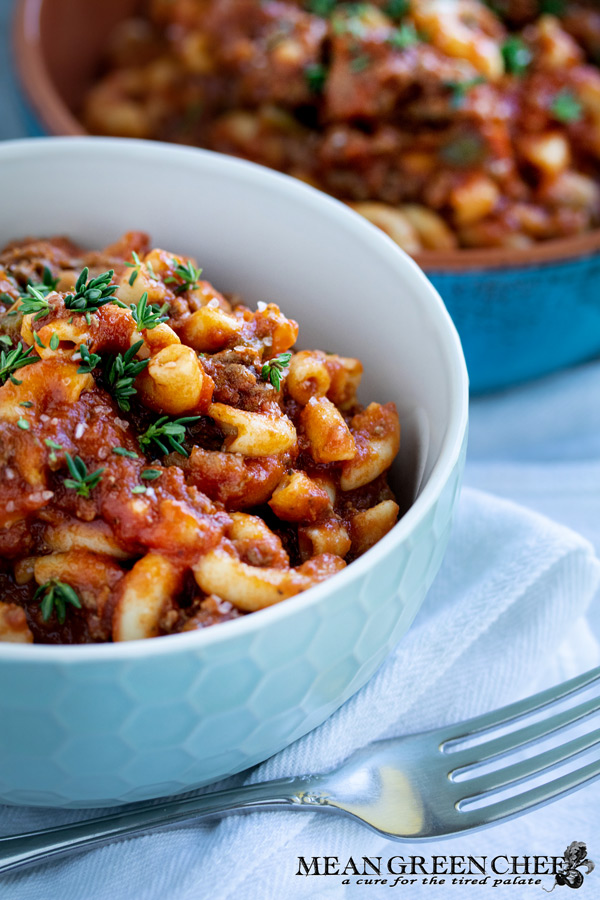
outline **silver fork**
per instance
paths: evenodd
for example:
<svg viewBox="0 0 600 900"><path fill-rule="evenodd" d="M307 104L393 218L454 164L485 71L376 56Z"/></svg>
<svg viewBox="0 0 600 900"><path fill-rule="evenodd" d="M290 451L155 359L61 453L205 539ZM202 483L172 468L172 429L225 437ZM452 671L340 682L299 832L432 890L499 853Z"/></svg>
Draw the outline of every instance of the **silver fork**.
<svg viewBox="0 0 600 900"><path fill-rule="evenodd" d="M551 713L556 703L576 697L589 688L600 688L600 667L524 700L460 724L420 734L377 742L353 754L345 763L325 774L291 777L186 798L139 804L121 811L69 825L0 839L0 871L5 871L96 846L143 831L176 825L190 819L245 810L270 809L324 810L349 815L385 837L400 840L420 840L447 836L487 826L550 802L600 777L600 758L538 786L527 787L527 780L577 759L592 748L600 745L600 728L529 757L478 776L477 770L495 763L515 751L529 749L547 737L600 711L600 693L563 711ZM502 800L493 800L500 793L519 785L524 791ZM519 722L521 727L495 737L490 732L510 728ZM553 714L533 722L541 710Z"/></svg>

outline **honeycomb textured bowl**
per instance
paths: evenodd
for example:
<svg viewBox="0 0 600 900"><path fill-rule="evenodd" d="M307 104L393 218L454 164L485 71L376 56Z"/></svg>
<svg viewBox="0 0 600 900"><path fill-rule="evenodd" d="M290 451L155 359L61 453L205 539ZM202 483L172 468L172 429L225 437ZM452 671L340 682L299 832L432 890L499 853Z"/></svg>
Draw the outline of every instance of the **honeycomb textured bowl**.
<svg viewBox="0 0 600 900"><path fill-rule="evenodd" d="M321 723L368 680L411 623L439 567L447 543L465 455L469 384L457 334L438 296L416 265L383 235L335 201L291 179L250 164L199 151L131 141L70 138L13 142L0 145L1 242L28 234L66 233L90 246L100 246L131 227L150 231L156 245L197 256L207 277L226 290L238 290L247 302L278 300L285 311L301 321L300 346L323 346L363 358L366 373L363 398L397 402L403 427L402 446L393 478L405 513L393 530L366 554L328 582L277 606L204 631L129 643L66 647L0 644L0 801L17 804L79 807L112 805L180 792L213 781L261 761Z"/></svg>

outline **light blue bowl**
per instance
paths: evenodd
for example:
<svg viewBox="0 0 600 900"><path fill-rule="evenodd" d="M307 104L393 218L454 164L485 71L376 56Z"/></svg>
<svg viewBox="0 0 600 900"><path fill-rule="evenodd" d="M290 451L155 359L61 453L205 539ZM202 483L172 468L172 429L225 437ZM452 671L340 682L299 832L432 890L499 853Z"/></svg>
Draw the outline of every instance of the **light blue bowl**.
<svg viewBox="0 0 600 900"><path fill-rule="evenodd" d="M513 266L466 269L461 272L426 269L428 276L439 291L460 335L469 373L472 393L482 393L502 389L546 375L556 370L588 360L600 353L600 253L590 249L600 241L594 233L582 238L583 250L575 258ZM553 242L559 252L565 242Z"/></svg>
<svg viewBox="0 0 600 900"><path fill-rule="evenodd" d="M365 683L411 624L440 565L448 539L465 456L469 384L458 337L441 300L417 266L384 235L336 201L286 176L217 154L148 142L90 138L42 139L0 144L0 195L3 199L0 244L18 235L65 233L92 247L103 246L127 229L147 229L157 246L197 256L208 278L225 291L239 291L249 304L273 299L300 322L300 346L329 348L362 358L365 368L363 400L396 401L402 425L402 444L394 475L398 497L406 512L391 532L363 556L327 582L274 607L202 631L127 643L60 647L0 643L0 801L24 805L97 806L135 801L190 789L258 763L318 725ZM37 202L23 203L23 190Z"/></svg>

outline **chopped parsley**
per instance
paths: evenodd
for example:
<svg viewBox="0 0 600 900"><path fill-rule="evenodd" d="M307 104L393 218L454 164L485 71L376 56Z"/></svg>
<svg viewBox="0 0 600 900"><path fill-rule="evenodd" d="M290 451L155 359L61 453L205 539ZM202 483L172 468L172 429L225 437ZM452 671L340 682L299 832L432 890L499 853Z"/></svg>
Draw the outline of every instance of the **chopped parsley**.
<svg viewBox="0 0 600 900"><path fill-rule="evenodd" d="M269 381L276 390L280 389L282 371L289 365L292 356L291 352L286 352L271 360L264 364L261 370L261 376L265 381Z"/></svg>
<svg viewBox="0 0 600 900"><path fill-rule="evenodd" d="M77 594L71 586L56 579L52 579L41 585L37 589L33 597L34 601L41 600L41 611L43 620L47 622L55 611L59 624L65 624L67 604L81 610L81 603Z"/></svg>
<svg viewBox="0 0 600 900"><path fill-rule="evenodd" d="M72 478L64 478L64 483L67 488L75 490L78 496L88 498L91 492L99 483L106 468L101 468L92 473L88 473L86 464L78 455L73 459L70 454L66 451L65 456L68 468Z"/></svg>

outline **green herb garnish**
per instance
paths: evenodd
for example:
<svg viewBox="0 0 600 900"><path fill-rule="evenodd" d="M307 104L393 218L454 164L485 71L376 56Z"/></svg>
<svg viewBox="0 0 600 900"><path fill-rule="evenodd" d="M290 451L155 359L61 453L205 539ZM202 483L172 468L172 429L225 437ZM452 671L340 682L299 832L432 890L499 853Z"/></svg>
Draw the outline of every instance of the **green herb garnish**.
<svg viewBox="0 0 600 900"><path fill-rule="evenodd" d="M21 418L18 419L17 424L18 427L23 430L29 430L30 426L29 422L25 419L21 417Z"/></svg>
<svg viewBox="0 0 600 900"><path fill-rule="evenodd" d="M80 349L81 363L77 371L78 374L85 374L90 373L98 366L101 361L101 356L98 354L92 353L91 354L86 344L81 344Z"/></svg>
<svg viewBox="0 0 600 900"><path fill-rule="evenodd" d="M43 270L42 281L40 282L33 282L30 278L27 285L32 287L44 295L55 291L57 287L59 280L58 278L54 278L50 269L46 265Z"/></svg>
<svg viewBox="0 0 600 900"><path fill-rule="evenodd" d="M144 449L148 447L154 442L163 454L167 454L173 450L186 457L189 455L182 445L185 435L185 429L187 425L198 420L201 416L192 416L184 417L174 420L169 420L168 416L163 416L150 426L138 439L140 446Z"/></svg>
<svg viewBox="0 0 600 900"><path fill-rule="evenodd" d="M22 401L18 404L21 406L27 408L32 408L34 404L30 401Z"/></svg>
<svg viewBox="0 0 600 900"><path fill-rule="evenodd" d="M550 109L556 119L561 122L566 123L571 123L579 121L582 117L583 111L582 105L573 92L568 89L562 89L555 97L551 104Z"/></svg>
<svg viewBox="0 0 600 900"><path fill-rule="evenodd" d="M289 364L292 356L291 352L286 352L262 365L261 374L262 379L270 382L276 390L280 389L282 370L286 368Z"/></svg>
<svg viewBox="0 0 600 900"><path fill-rule="evenodd" d="M49 462L54 463L57 459L56 450L61 450L65 449L62 446L51 439L48 438L44 440L45 445L52 451L49 455Z"/></svg>
<svg viewBox="0 0 600 900"><path fill-rule="evenodd" d="M77 594L71 586L56 579L53 579L38 587L33 597L34 601L41 598L41 611L43 620L47 621L55 610L59 624L64 624L66 617L66 608L68 604L78 609L81 609L81 603Z"/></svg>
<svg viewBox="0 0 600 900"><path fill-rule="evenodd" d="M104 374L107 382L120 408L127 412L130 408L129 398L138 392L133 385L134 379L149 365L149 360L134 360L135 355L145 342L141 340L134 344L123 354L119 353L115 356L109 358Z"/></svg>
<svg viewBox="0 0 600 900"><path fill-rule="evenodd" d="M125 266L133 269L128 281L130 286L133 286L136 280L140 270L142 263L138 255L135 251L132 251L132 256L133 262L126 262Z"/></svg>
<svg viewBox="0 0 600 900"><path fill-rule="evenodd" d="M450 90L451 94L450 101L450 105L455 109L462 107L469 91L473 88L484 83L486 79L482 76L478 76L462 82L455 82L453 81L445 82L445 87Z"/></svg>
<svg viewBox="0 0 600 900"><path fill-rule="evenodd" d="M10 336L6 335L0 335L0 344L3 344L7 347L12 347L12 340Z"/></svg>
<svg viewBox="0 0 600 900"><path fill-rule="evenodd" d="M29 284L26 289L27 293L23 295L19 309L22 315L27 315L34 314L34 322L49 314L50 308L47 298L36 288Z"/></svg>
<svg viewBox="0 0 600 900"><path fill-rule="evenodd" d="M337 0L308 0L307 6L308 11L324 18L328 18L335 9Z"/></svg>
<svg viewBox="0 0 600 900"><path fill-rule="evenodd" d="M305 78L310 91L315 94L319 94L323 92L324 87L327 77L327 69L322 63L312 63L307 65L304 71Z"/></svg>
<svg viewBox="0 0 600 900"><path fill-rule="evenodd" d="M409 0L388 0L387 4L384 7L384 13L393 19L399 19L409 11L410 5Z"/></svg>
<svg viewBox="0 0 600 900"><path fill-rule="evenodd" d="M502 53L504 60L506 71L511 74L518 75L523 75L532 61L533 56L530 50L524 42L518 37L513 35L506 40L502 46Z"/></svg>
<svg viewBox="0 0 600 900"><path fill-rule="evenodd" d="M141 485L137 485L131 489L131 493L134 494L141 494L146 493L147 489L146 487Z"/></svg>
<svg viewBox="0 0 600 900"><path fill-rule="evenodd" d="M549 14L559 16L565 12L566 6L566 0L540 0L540 13Z"/></svg>
<svg viewBox="0 0 600 900"><path fill-rule="evenodd" d="M59 348L60 340L58 334L54 332L51 337L49 344L51 350L55 351Z"/></svg>
<svg viewBox="0 0 600 900"><path fill-rule="evenodd" d="M190 260L185 264L179 263L176 259L172 259L175 275L167 277L164 284L175 284L174 293L179 294L189 290L195 290L198 286L198 282L202 273L202 268L196 268Z"/></svg>
<svg viewBox="0 0 600 900"><path fill-rule="evenodd" d="M351 71L355 73L359 73L365 70L370 66L372 61L370 56L364 54L360 54L352 59L349 66Z"/></svg>
<svg viewBox="0 0 600 900"><path fill-rule="evenodd" d="M20 342L15 349L8 351L0 350L0 384L4 384L9 378L14 385L19 385L23 382L13 375L18 369L40 360L32 346L25 350L23 345Z"/></svg>
<svg viewBox="0 0 600 900"><path fill-rule="evenodd" d="M117 285L110 284L114 274L114 270L110 270L88 281L89 268L85 267L77 280L75 287L75 294L69 294L64 297L65 308L76 311L88 313L97 312L100 307L113 301L113 296L117 289Z"/></svg>
<svg viewBox="0 0 600 900"><path fill-rule="evenodd" d="M420 43L421 39L413 25L408 23L402 25L393 31L388 38L388 43L397 49L402 50Z"/></svg>
<svg viewBox="0 0 600 900"><path fill-rule="evenodd" d="M133 451L120 447L112 447L112 452L117 455L129 458L135 459L139 458L138 454Z"/></svg>
<svg viewBox="0 0 600 900"><path fill-rule="evenodd" d="M73 459L67 451L65 454L67 465L72 477L63 479L65 486L70 489L74 489L78 495L85 498L89 497L90 493L99 483L105 470L104 466L93 473L88 474L87 467L81 457L77 456Z"/></svg>
<svg viewBox="0 0 600 900"><path fill-rule="evenodd" d="M159 307L156 303L148 305L148 293L144 292L137 304L131 304L130 307L138 332L147 329L153 329L160 324L168 319L168 316L163 314L169 309L168 302Z"/></svg>
<svg viewBox="0 0 600 900"><path fill-rule="evenodd" d="M162 471L155 469L147 469L142 472L140 477L145 480L155 480L162 476Z"/></svg>

